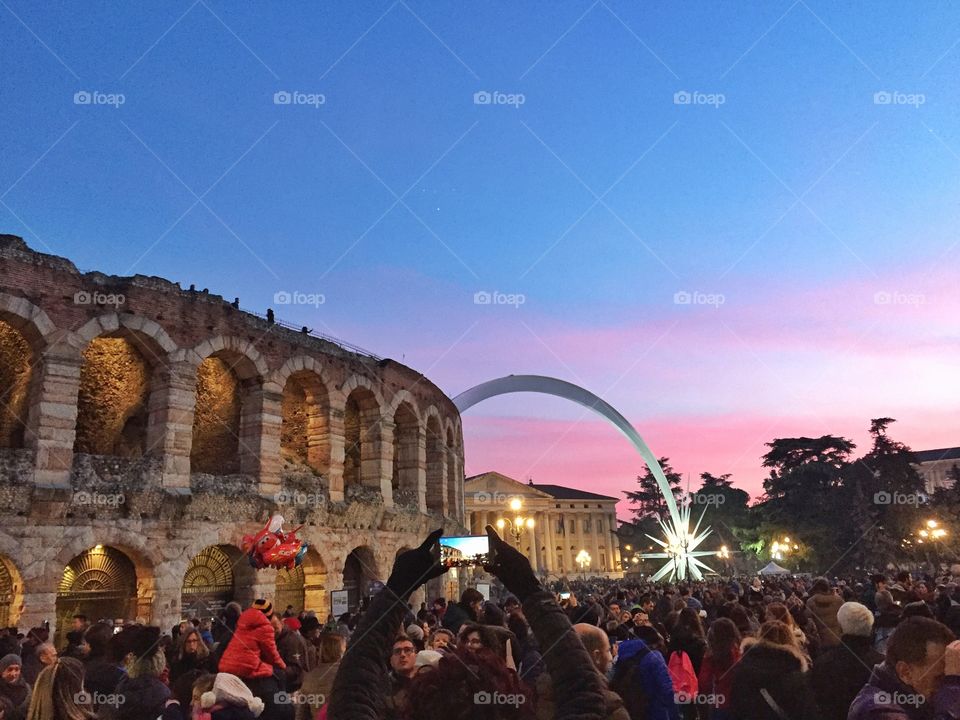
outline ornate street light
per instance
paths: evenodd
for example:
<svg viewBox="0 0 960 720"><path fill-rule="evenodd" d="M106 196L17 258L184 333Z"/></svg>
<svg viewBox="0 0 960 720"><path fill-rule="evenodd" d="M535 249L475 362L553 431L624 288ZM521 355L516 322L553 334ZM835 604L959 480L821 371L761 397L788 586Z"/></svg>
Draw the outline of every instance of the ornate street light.
<svg viewBox="0 0 960 720"><path fill-rule="evenodd" d="M523 517L521 513L522 507L522 499L515 497L510 502L510 508L514 514L514 518L499 518L496 522L497 527L501 532L506 528L515 541L519 550L521 547L520 540L525 530L533 530L536 521L531 517Z"/></svg>
<svg viewBox="0 0 960 720"><path fill-rule="evenodd" d="M590 565L591 561L591 556L585 549L581 549L574 560L580 565L581 573L585 575L586 568Z"/></svg>

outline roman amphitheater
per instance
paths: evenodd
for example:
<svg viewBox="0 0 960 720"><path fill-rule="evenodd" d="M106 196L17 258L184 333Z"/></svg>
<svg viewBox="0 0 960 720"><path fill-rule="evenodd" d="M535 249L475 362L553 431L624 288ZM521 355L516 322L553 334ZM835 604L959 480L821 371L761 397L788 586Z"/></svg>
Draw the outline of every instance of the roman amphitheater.
<svg viewBox="0 0 960 720"><path fill-rule="evenodd" d="M212 611L231 599L246 603L258 596L273 597L275 605L314 608L325 619L332 590L345 589L354 607L373 581L386 579L397 551L416 544L432 527L463 535L463 447L460 417L453 403L426 377L403 365L239 309L239 303L155 277L121 277L79 272L70 260L33 251L18 237L0 236L0 624L28 628L46 621L61 628L72 614L146 620L167 628L184 616ZM295 571L253 570L238 548L242 535L259 530L272 512L280 512L311 546L302 566ZM447 577L429 592L457 593L457 579Z"/></svg>

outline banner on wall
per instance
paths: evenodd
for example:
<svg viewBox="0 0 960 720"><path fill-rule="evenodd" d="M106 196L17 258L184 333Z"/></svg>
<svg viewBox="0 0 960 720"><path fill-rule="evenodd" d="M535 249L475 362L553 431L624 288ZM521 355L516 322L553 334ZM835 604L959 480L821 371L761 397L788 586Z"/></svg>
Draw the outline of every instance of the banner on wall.
<svg viewBox="0 0 960 720"><path fill-rule="evenodd" d="M336 590L331 592L332 614L334 618L338 618L343 614L348 612L349 609L348 590Z"/></svg>

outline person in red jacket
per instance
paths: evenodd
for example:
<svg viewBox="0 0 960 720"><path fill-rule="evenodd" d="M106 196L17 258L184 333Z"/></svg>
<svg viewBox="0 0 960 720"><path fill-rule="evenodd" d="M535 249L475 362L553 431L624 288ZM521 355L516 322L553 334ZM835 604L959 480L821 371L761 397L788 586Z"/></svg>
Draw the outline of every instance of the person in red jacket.
<svg viewBox="0 0 960 720"><path fill-rule="evenodd" d="M698 679L699 692L701 701L709 705L711 711L710 720L729 720L732 716L730 712L730 700L733 676L732 669L740 659L740 634L735 624L729 618L719 618L711 626L707 636L707 651L702 661Z"/></svg>
<svg viewBox="0 0 960 720"><path fill-rule="evenodd" d="M229 637L228 644L221 657L217 670L221 673L228 673L241 678L255 696L262 700L265 708L260 720L292 720L294 716L294 705L289 701L283 681L283 671L287 668L277 649L274 628L271 622L273 611L272 603L263 599L259 599L239 616L234 634Z"/></svg>

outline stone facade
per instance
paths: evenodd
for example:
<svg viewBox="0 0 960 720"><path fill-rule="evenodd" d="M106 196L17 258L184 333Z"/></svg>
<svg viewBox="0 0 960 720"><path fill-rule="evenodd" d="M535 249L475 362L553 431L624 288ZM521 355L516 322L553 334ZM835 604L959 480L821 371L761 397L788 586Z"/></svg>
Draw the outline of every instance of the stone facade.
<svg viewBox="0 0 960 720"><path fill-rule="evenodd" d="M385 579L399 550L417 545L429 530L443 525L448 533L463 534L463 447L460 417L453 403L426 377L392 360L383 360L243 311L218 296L150 276L119 277L79 272L69 260L31 251L19 237L0 234L0 344L2 421L0 439L0 561L6 573L0 571L0 610L8 623L26 627L68 617L67 596L75 609L83 606L84 593L124 594L110 583L107 547L121 552L134 566L125 613L169 627L181 617L183 580L195 558L213 545L234 564L219 571L231 580L233 595L241 601L299 588L304 602L324 615L330 610L328 591L351 585L354 602L368 580ZM299 576L276 579L277 571L250 572L237 548L243 535L254 532L276 511L312 546ZM70 587L64 577L85 577Z"/></svg>
<svg viewBox="0 0 960 720"><path fill-rule="evenodd" d="M584 573L591 576L622 577L621 560L617 535L616 498L556 485L521 483L496 471L466 478L464 485L465 507L471 534L482 534L487 524L497 527L498 520L504 520L504 527L500 532L504 539L519 546L540 576L554 578ZM518 541L510 533L511 524L515 524L517 516L533 519L533 528L525 528ZM582 550L590 557L582 566L576 559ZM515 511L510 504L517 499L521 508Z"/></svg>

